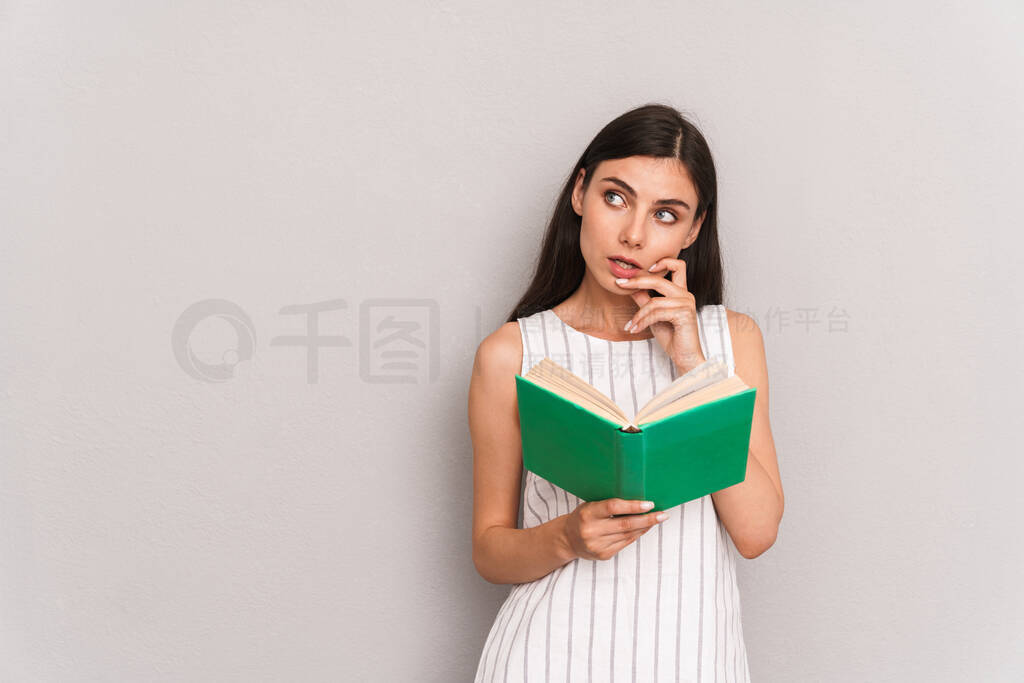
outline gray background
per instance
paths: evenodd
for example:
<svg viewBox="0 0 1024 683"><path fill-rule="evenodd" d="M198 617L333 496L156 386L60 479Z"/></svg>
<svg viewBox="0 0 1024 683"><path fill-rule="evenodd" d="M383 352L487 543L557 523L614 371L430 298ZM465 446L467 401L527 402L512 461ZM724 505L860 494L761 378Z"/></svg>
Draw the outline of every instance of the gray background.
<svg viewBox="0 0 1024 683"><path fill-rule="evenodd" d="M751 314L764 331L771 379L771 412L787 505L778 542L765 556L742 562L740 579L751 670L756 681L1009 681L1024 673L1019 492L1024 467L1013 422L1020 412L1022 169L1022 16L1019 2L653 3L590 2L572 4L201 2L3 3L0 7L0 223L0 388L0 679L21 681L178 680L469 680L505 587L483 582L471 562L472 452L465 418L469 373L478 341L499 325L525 286L556 191L585 145L609 119L649 100L669 103L690 114L708 136L718 165L728 307ZM198 379L176 363L171 335L183 311L207 298L232 302L250 316L256 351L225 383ZM412 298L436 302L435 334L410 383L383 383L360 364L376 324L368 301ZM304 333L306 320L281 309L333 300L319 327L350 345L320 348L314 376L305 349L270 340ZM186 337L196 356L214 362L237 343L229 321L209 315Z"/></svg>

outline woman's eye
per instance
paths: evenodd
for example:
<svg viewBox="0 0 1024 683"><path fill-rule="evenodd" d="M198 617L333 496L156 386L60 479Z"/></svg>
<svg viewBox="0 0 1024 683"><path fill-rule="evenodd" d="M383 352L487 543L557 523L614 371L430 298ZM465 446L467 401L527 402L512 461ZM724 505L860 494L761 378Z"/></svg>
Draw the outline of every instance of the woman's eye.
<svg viewBox="0 0 1024 683"><path fill-rule="evenodd" d="M604 195L606 199L610 196L619 197L617 198L621 199L621 197L617 192L611 191L606 191ZM612 205L619 206L619 204L614 204Z"/></svg>
<svg viewBox="0 0 1024 683"><path fill-rule="evenodd" d="M663 220L667 222L676 222L676 215L667 209L662 209L656 213L665 213L669 218ZM614 191L606 191L604 194L605 199L607 200L609 196L616 197L620 200L622 199L621 195ZM610 202L614 206L621 206L621 204Z"/></svg>

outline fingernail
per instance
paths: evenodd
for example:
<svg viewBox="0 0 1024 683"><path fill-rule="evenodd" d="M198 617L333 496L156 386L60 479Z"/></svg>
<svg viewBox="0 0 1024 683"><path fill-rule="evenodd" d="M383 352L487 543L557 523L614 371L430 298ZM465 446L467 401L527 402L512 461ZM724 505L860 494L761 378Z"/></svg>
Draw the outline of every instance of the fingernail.
<svg viewBox="0 0 1024 683"><path fill-rule="evenodd" d="M632 321L627 321L627 322L623 329L625 330L623 331L629 331L631 326L632 326Z"/></svg>
<svg viewBox="0 0 1024 683"><path fill-rule="evenodd" d="M616 279L616 283L621 284L627 283L629 280L629 278L618 278L620 279Z"/></svg>
<svg viewBox="0 0 1024 683"><path fill-rule="evenodd" d="M662 521L666 520L669 516L667 512L660 512L656 517L657 521L661 522Z"/></svg>
<svg viewBox="0 0 1024 683"><path fill-rule="evenodd" d="M648 268L649 272L652 272L657 264L656 262L655 264L651 264L653 265Z"/></svg>
<svg viewBox="0 0 1024 683"><path fill-rule="evenodd" d="M649 509L653 507L655 502L651 501L644 501L641 506L645 509Z"/></svg>

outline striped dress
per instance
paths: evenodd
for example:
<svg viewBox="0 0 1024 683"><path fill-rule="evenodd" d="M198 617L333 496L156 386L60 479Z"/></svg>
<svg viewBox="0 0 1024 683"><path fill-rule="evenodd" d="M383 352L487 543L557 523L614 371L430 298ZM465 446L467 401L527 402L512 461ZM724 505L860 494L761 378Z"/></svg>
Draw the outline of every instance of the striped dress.
<svg viewBox="0 0 1024 683"><path fill-rule="evenodd" d="M638 681L743 682L749 679L735 566L738 553L717 514L710 495L667 509L670 517L605 561L578 558L534 581L513 585L496 615L479 658L475 681ZM677 376L673 363L655 339L611 341L588 335L565 324L550 308L518 320L523 342L522 374L546 356L571 370L611 397L629 416ZM526 470L521 509L524 529L535 526L576 509L581 499ZM724 360L732 375L735 364L723 305L706 305L699 312L698 330L704 357Z"/></svg>

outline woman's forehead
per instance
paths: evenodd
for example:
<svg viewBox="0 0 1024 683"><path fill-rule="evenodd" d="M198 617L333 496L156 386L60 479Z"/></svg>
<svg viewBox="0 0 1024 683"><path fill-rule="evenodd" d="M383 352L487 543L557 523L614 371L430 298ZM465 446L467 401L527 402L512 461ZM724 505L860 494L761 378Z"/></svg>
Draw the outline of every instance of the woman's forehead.
<svg viewBox="0 0 1024 683"><path fill-rule="evenodd" d="M611 176L627 184L634 189L641 199L655 200L674 197L689 202L696 199L697 193L689 173L684 164L677 159L669 157L634 156L618 159L605 160L599 163L594 172L594 180L600 181Z"/></svg>

